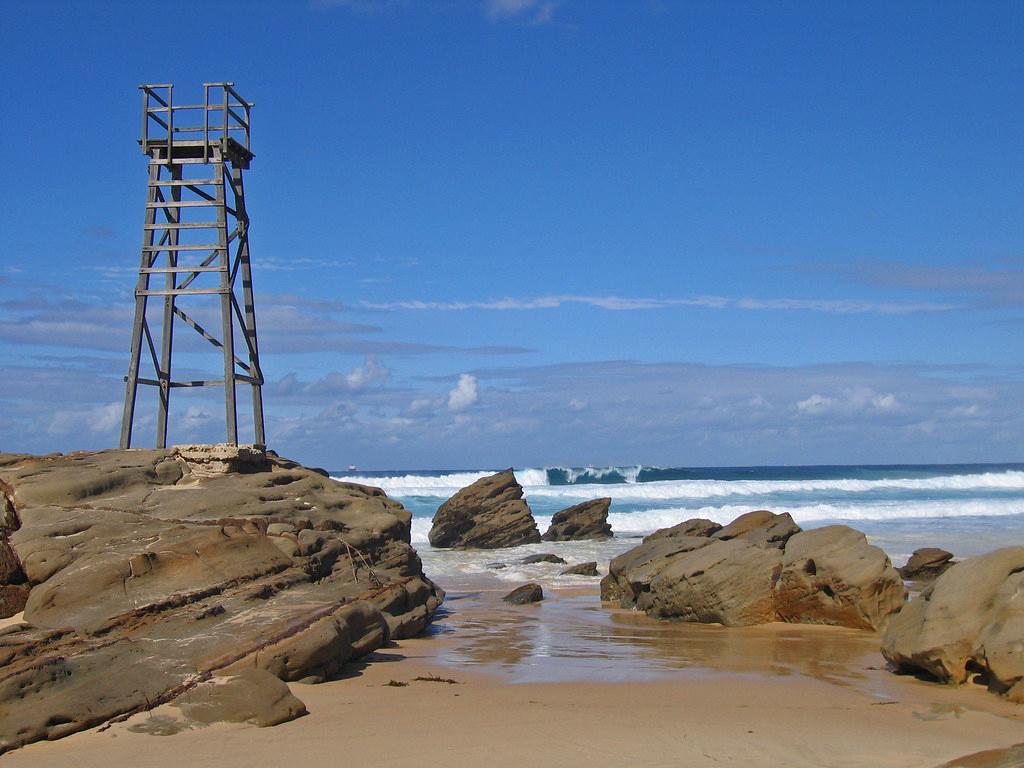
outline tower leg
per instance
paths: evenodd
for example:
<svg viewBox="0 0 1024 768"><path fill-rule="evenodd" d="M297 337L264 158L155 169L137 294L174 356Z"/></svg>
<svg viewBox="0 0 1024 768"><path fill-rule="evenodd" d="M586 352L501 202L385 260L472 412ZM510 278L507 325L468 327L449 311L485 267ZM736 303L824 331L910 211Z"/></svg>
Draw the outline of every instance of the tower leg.
<svg viewBox="0 0 1024 768"><path fill-rule="evenodd" d="M249 356L254 433L254 443L261 445L266 445L262 396L263 377L259 359L251 268L249 253L248 234L249 221L245 205L242 169L232 166L231 179L235 205L236 217L240 224L239 244L238 249L239 270L242 278L243 314L241 318Z"/></svg>
<svg viewBox="0 0 1024 768"><path fill-rule="evenodd" d="M149 205L146 211L139 277L137 282L136 303L131 346L129 368L126 378L125 402L123 412L120 445L122 449L130 448L131 444L134 413L138 386L138 376L142 343L146 320L147 296L141 293L149 288L149 274L143 271L151 266L157 254L145 249L154 245L154 231L150 227L155 221L156 209ZM158 187L156 183L160 178L160 165L151 163L149 167L149 185L147 198L150 204L155 203Z"/></svg>
<svg viewBox="0 0 1024 768"><path fill-rule="evenodd" d="M164 297L160 364L157 371L158 387L158 408L156 442L157 448L166 448L171 374L171 354L173 342L175 295L170 293ZM162 208L169 222L181 223L181 208L175 208L169 203L170 207ZM165 277L165 287L169 291L175 289L177 274L169 271ZM179 230L168 230L168 246L176 247L180 241ZM171 164L170 169L172 180L182 180L182 165ZM178 252L170 249L167 253L168 266L172 268L178 265ZM172 186L170 189L172 202L181 202L181 186Z"/></svg>
<svg viewBox="0 0 1024 768"><path fill-rule="evenodd" d="M224 361L224 385L227 443L238 444L236 397L236 373L234 357L234 327L232 301L232 287L225 204L224 183L218 186L217 220L221 262L225 269L220 273L222 337ZM217 153L219 161L216 166L223 182L223 175L227 173L222 153Z"/></svg>

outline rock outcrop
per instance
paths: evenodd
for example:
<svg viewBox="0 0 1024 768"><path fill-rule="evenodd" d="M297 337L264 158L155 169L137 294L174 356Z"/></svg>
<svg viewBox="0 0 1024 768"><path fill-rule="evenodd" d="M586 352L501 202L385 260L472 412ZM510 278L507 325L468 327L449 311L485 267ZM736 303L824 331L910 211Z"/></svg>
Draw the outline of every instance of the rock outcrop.
<svg viewBox="0 0 1024 768"><path fill-rule="evenodd" d="M1024 703L1024 547L1010 547L958 562L941 575L918 597L907 604L888 626L882 642L882 654L900 672L923 672L941 682L961 684L972 674L982 674L990 689L1020 703Z"/></svg>
<svg viewBox="0 0 1024 768"><path fill-rule="evenodd" d="M523 498L523 489L516 480L512 470L509 469L481 479L462 489L444 503L436 512L428 538L432 546L442 548L467 549L494 549L540 542L541 538L529 506Z"/></svg>
<svg viewBox="0 0 1024 768"><path fill-rule="evenodd" d="M234 712L229 716L266 725L299 715L305 710L277 681L318 681L337 674L344 663L423 629L444 595L425 575L410 541L411 514L378 489L338 482L268 452L223 447L209 452L188 449L110 451L41 457L0 457L0 473L10 486L22 526L9 537L31 589L23 616L28 625L0 632L0 752L40 739L53 739L171 701L193 708L210 698L206 712ZM230 677L228 690L217 687Z"/></svg>
<svg viewBox="0 0 1024 768"><path fill-rule="evenodd" d="M9 542L9 538L20 526L20 519L13 501L13 490L0 480L0 618L8 618L22 611L28 598L29 586L19 558Z"/></svg>
<svg viewBox="0 0 1024 768"><path fill-rule="evenodd" d="M903 604L905 592L902 582L883 551L868 544L863 534L841 525L802 533L789 516L760 511L746 514L721 530L703 520L688 521L648 536L641 545L612 560L608 574L601 582L602 598L661 618L735 626L780 621L828 624L879 630Z"/></svg>
<svg viewBox="0 0 1024 768"><path fill-rule="evenodd" d="M915 550L906 564L898 570L903 579L914 581L927 581L935 579L953 565L953 554L943 549L930 547Z"/></svg>
<svg viewBox="0 0 1024 768"><path fill-rule="evenodd" d="M607 521L611 498L605 497L584 502L554 513L549 527L542 537L544 541L596 540L606 539L614 536L611 527Z"/></svg>
<svg viewBox="0 0 1024 768"><path fill-rule="evenodd" d="M528 583L513 590L502 598L504 602L514 605L523 605L542 601L544 599L542 586L536 583Z"/></svg>
<svg viewBox="0 0 1024 768"><path fill-rule="evenodd" d="M277 725L294 719L306 713L306 708L302 701L293 695L285 682L267 671L250 668L235 675L220 675L198 684L173 702L174 706L181 711L186 723L204 725L220 722L248 723L262 727Z"/></svg>

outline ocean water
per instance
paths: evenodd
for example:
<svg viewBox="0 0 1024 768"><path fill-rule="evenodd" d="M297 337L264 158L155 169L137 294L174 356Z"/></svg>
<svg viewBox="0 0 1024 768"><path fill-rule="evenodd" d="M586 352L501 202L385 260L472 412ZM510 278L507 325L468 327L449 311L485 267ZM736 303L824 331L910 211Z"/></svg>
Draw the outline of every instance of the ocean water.
<svg viewBox="0 0 1024 768"><path fill-rule="evenodd" d="M595 559L604 574L610 559L636 545L644 535L693 517L703 517L724 524L746 512L758 509L786 512L804 529L843 522L864 532L872 543L884 549L896 565L904 563L916 547L939 546L965 558L1004 546L1024 545L1024 464L821 466L694 468L633 466L594 468L549 467L514 470L542 534L556 511L585 500L605 496L612 497L609 520L616 537L604 542L553 542L501 550L461 552L431 548L426 537L438 506L460 489L495 470L381 471L332 475L338 479L381 487L413 513L412 539L430 576L451 589L486 579L511 583L529 579L560 586L591 583L595 579L559 576L562 566L549 564L523 565L520 561L529 553L554 552L571 564Z"/></svg>

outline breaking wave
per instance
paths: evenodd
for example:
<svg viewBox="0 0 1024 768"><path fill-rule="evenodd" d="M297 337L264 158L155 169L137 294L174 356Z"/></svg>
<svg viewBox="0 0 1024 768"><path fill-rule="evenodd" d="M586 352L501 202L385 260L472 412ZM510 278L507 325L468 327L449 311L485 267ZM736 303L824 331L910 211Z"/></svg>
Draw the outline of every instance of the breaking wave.
<svg viewBox="0 0 1024 768"><path fill-rule="evenodd" d="M782 494L865 494L894 491L946 493L955 492L1024 492L1024 471L1014 470L916 477L769 479L689 479L641 481L637 479L646 470L640 466L631 468L581 469L552 468L515 470L516 476L528 496L563 497L567 499L584 499L607 495L616 500L650 501L676 499L703 499L733 496L762 496ZM482 471L435 474L371 475L346 475L335 479L381 487L390 495L398 497L449 497L462 488L491 473Z"/></svg>

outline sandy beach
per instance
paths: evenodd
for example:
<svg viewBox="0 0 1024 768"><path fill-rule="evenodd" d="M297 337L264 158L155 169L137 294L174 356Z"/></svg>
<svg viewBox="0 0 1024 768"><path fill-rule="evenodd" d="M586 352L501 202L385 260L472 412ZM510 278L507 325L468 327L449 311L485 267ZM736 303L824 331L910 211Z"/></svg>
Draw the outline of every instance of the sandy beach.
<svg viewBox="0 0 1024 768"><path fill-rule="evenodd" d="M631 612L602 606L590 588L552 592L541 605L509 607L499 601L503 591L486 583L476 590L456 589L426 636L398 642L347 668L344 678L319 685L290 684L311 714L274 728L222 724L182 730L181 712L169 704L103 730L96 729L55 742L30 745L2 758L11 767L74 765L80 767L214 765L224 768L275 765L333 766L339 763L402 766L636 765L651 766L879 766L930 768L981 750L1004 749L1022 741L1024 712L973 684L956 689L893 675L885 669L873 632L779 624L740 630L659 622ZM992 757L962 765L1014 765Z"/></svg>

